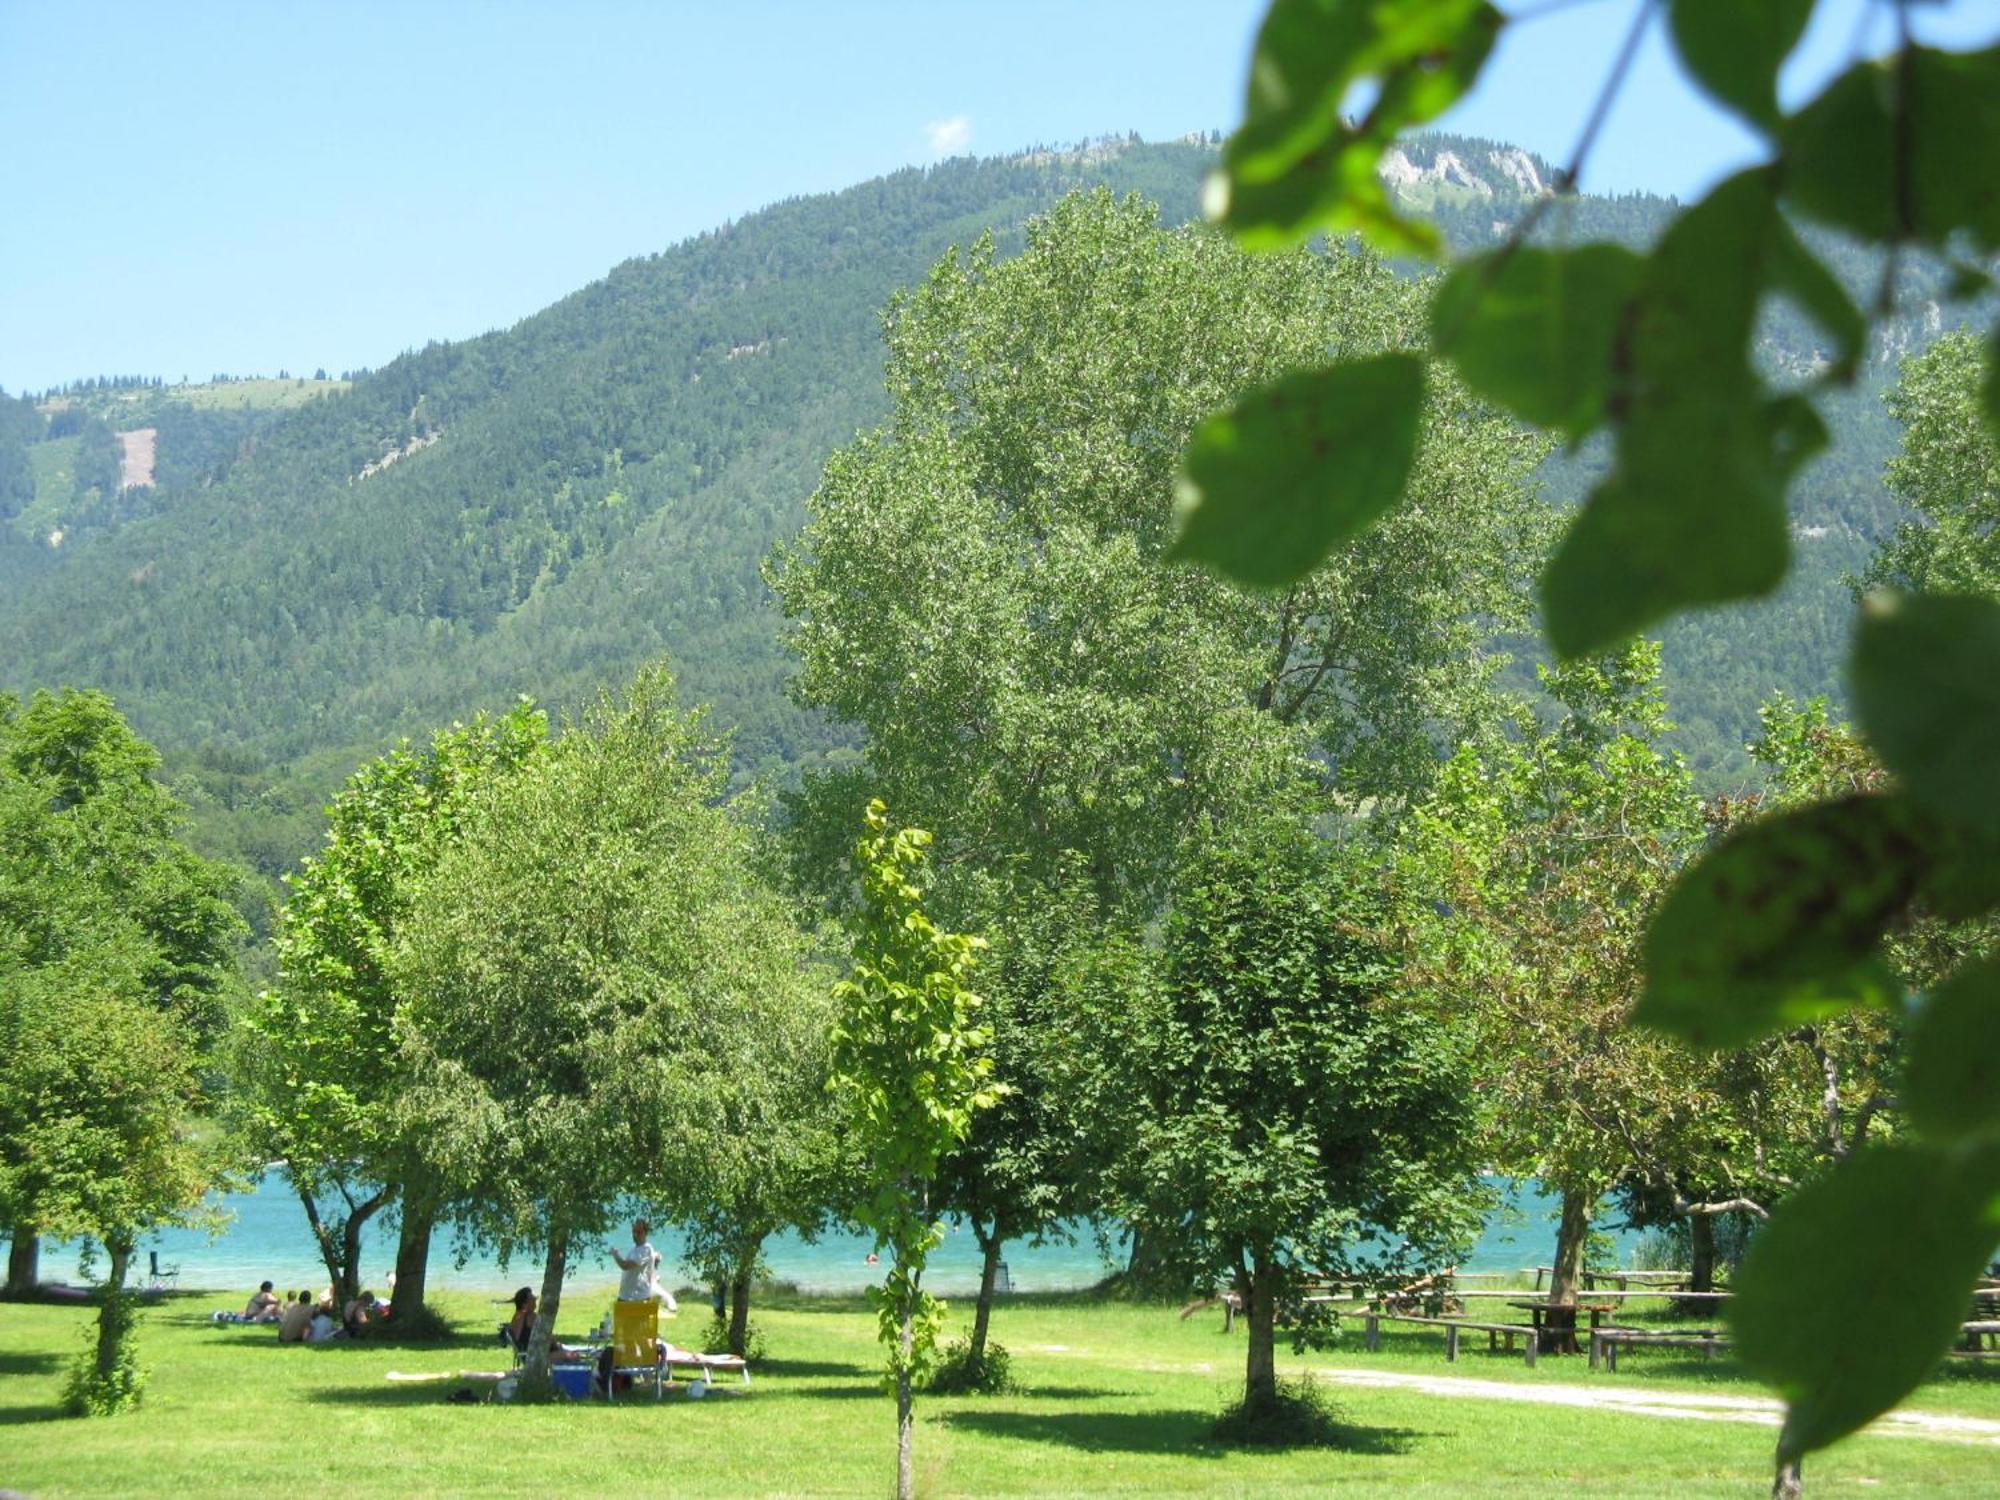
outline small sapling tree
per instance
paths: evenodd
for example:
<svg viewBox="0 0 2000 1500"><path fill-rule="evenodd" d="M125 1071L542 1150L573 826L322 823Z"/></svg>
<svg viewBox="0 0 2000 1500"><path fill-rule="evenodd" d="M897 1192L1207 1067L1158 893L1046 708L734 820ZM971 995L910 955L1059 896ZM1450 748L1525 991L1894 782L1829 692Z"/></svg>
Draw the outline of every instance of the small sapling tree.
<svg viewBox="0 0 2000 1500"><path fill-rule="evenodd" d="M941 1159L966 1138L976 1112L996 1103L1001 1093L985 1050L991 1038L975 1019L980 1000L968 987L981 939L940 930L924 913L920 887L930 835L919 829L892 829L882 803L871 802L857 853L864 899L855 940L853 973L834 990L839 1012L833 1030L833 1085L864 1158L864 1194L852 1210L891 1257L884 1285L870 1290L897 1405L897 1496L905 1500L912 1494L912 1405L914 1382L928 1362L944 1307L920 1285L928 1254L943 1238L930 1197Z"/></svg>

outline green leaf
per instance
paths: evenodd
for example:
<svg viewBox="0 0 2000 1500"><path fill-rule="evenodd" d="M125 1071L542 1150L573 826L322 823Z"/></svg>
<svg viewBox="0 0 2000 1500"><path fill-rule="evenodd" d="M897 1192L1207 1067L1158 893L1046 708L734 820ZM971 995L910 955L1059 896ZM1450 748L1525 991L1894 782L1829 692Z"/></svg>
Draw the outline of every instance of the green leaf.
<svg viewBox="0 0 2000 1500"><path fill-rule="evenodd" d="M1990 959L1966 966L1927 997L1907 1028L1904 1075L1899 1097L1913 1124L1928 1135L1944 1139L1973 1135L2000 1127L2000 960Z"/></svg>
<svg viewBox="0 0 2000 1500"><path fill-rule="evenodd" d="M1276 588L1309 574L1335 544L1362 532L1398 499L1413 460L1424 395L1424 369L1416 355L1390 354L1313 371L1297 372L1245 395L1234 408L1209 419L1196 431L1185 452L1177 496L1178 534L1169 556L1202 562L1247 585Z"/></svg>
<svg viewBox="0 0 2000 1500"><path fill-rule="evenodd" d="M1864 1150L1786 1200L1754 1241L1735 1282L1731 1319L1744 1366L1777 1387L1791 1407L1778 1443L1781 1460L1794 1460L1853 1431L1894 1406L1933 1370L1963 1320L1974 1281L2000 1234L1992 1193L1960 1159L1930 1148L1901 1144Z"/></svg>
<svg viewBox="0 0 2000 1500"><path fill-rule="evenodd" d="M1993 275L1981 267L1955 261L1951 266L1951 278L1946 287L1945 296L1948 300L1959 301L1973 300L1994 289L1995 283Z"/></svg>
<svg viewBox="0 0 2000 1500"><path fill-rule="evenodd" d="M1799 397L1769 399L1748 358L1759 305L1766 286L1788 274L1810 281L1788 253L1769 171L1755 168L1728 179L1673 223L1649 259L1612 355L1615 380L1605 408L1618 425L1617 465L1578 517L1541 581L1546 627L1557 652L1566 659L1608 649L1634 632L1686 605L1727 601L1769 593L1782 581L1790 556L1784 491L1797 467L1827 441L1823 425Z"/></svg>
<svg viewBox="0 0 2000 1500"><path fill-rule="evenodd" d="M1850 663L1852 690L1861 726L1885 763L1904 780L1910 799L1946 822L1962 823L1983 838L2000 837L2000 604L1970 597L1874 595L1868 601Z"/></svg>
<svg viewBox="0 0 2000 1500"><path fill-rule="evenodd" d="M1849 379L1865 354L1869 325L1845 288L1807 248L1781 218L1773 222L1774 259L1771 272L1774 286L1791 297L1835 342L1837 375Z"/></svg>
<svg viewBox="0 0 2000 1500"><path fill-rule="evenodd" d="M1712 96L1770 134L1781 119L1776 93L1777 72L1802 35L1815 0L1672 0L1669 19L1675 46L1689 72Z"/></svg>
<svg viewBox="0 0 2000 1500"><path fill-rule="evenodd" d="M1973 919L2000 904L2000 838L1983 837L1961 823L1939 824L1933 819L1924 836L1933 862L1920 896L1930 912L1949 923Z"/></svg>
<svg viewBox="0 0 2000 1500"><path fill-rule="evenodd" d="M1988 249L2000 247L2000 177L1987 167L2000 156L2000 47L1971 53L1949 53L1921 47L1912 49L1903 68L1892 59L1855 65L1784 124L1781 140L1786 196L1807 214L1879 241L1910 238L1941 245L1956 232L1965 231ZM1909 105L1906 125L1899 130L1897 115L1906 82Z"/></svg>
<svg viewBox="0 0 2000 1500"><path fill-rule="evenodd" d="M1541 595L1550 642L1565 661L1607 649L1684 606L1762 596L1778 588L1788 568L1790 545L1783 486L1800 462L1826 445L1826 432L1808 404L1798 397L1781 397L1762 406L1726 404L1708 389L1693 386L1656 400L1648 415L1624 435L1622 470L1600 485L1577 517L1542 577Z"/></svg>
<svg viewBox="0 0 2000 1500"><path fill-rule="evenodd" d="M1900 992L1877 951L1880 935L1916 892L1929 860L1908 809L1893 797L1854 797L1766 817L1737 831L1682 876L1653 920L1646 944L1647 984L1633 1019L1705 1046L1739 1046L1783 1025L1823 1017L1857 1004L1886 1005Z"/></svg>
<svg viewBox="0 0 2000 1500"><path fill-rule="evenodd" d="M1434 346L1451 357L1469 386L1527 420L1579 439L1600 423L1611 374L1611 354L1627 304L1639 282L1644 262L1637 254L1618 246L1600 243L1563 251L1525 247L1497 251L1464 261L1448 275L1433 305L1431 323Z"/></svg>
<svg viewBox="0 0 2000 1500"><path fill-rule="evenodd" d="M1244 125L1229 140L1211 190L1210 211L1245 242L1257 247L1291 244L1317 230L1358 231L1392 252L1436 251L1435 230L1397 216L1376 172L1381 153L1401 131L1434 118L1457 99L1476 78L1501 24L1500 12L1484 0L1273 0L1253 50ZM1375 99L1363 119L1350 125L1342 113L1355 85L1373 80Z"/></svg>

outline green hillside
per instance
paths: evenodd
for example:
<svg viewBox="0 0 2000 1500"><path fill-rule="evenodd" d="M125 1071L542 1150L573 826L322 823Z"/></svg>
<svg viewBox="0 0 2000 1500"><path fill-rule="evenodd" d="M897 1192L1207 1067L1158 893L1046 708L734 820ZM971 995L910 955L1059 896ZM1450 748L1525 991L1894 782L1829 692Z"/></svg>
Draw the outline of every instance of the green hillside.
<svg viewBox="0 0 2000 1500"><path fill-rule="evenodd" d="M107 689L169 754L213 844L275 871L310 838L318 802L344 767L392 739L524 694L561 706L661 651L673 656L687 693L736 729L739 775L785 774L852 751L848 734L792 706L759 564L773 542L795 530L826 454L882 412L879 310L944 252L992 227L1006 246L1026 218L1079 184L1142 192L1174 223L1193 216L1210 146L1116 141L1091 149L907 170L839 193L784 202L659 254L635 260L507 331L415 351L353 381L229 382L200 389L122 382L71 393L73 437L15 432L35 474L34 499L0 535L0 689L82 682ZM1852 398L1866 452L1807 484L1802 566L1780 621L1723 613L1682 623L1669 641L1676 705L1697 760L1726 773L1763 693L1827 688L1848 607L1838 582L1890 518L1875 476L1892 435L1867 392ZM1550 174L1546 163L1496 144L1433 136L1408 147L1406 190L1464 243L1504 231ZM107 496L63 477L64 443L91 443L106 425L158 429L157 485ZM1582 199L1553 216L1570 235L1647 239L1672 207L1665 199ZM1781 319L1771 330L1774 360L1810 360L1810 326ZM1552 494L1577 493L1579 476L1553 474ZM60 525L61 547L36 543Z"/></svg>

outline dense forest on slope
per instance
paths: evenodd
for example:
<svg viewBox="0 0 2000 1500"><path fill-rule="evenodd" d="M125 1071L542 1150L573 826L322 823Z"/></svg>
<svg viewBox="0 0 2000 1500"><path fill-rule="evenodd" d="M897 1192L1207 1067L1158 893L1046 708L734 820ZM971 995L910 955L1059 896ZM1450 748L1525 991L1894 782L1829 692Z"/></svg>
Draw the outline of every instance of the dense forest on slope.
<svg viewBox="0 0 2000 1500"><path fill-rule="evenodd" d="M313 838L319 804L346 766L390 740L525 694L561 706L662 651L673 656L685 693L735 729L738 775L785 774L852 752L850 734L793 706L759 565L772 543L796 529L826 454L884 411L877 319L886 301L946 251L992 228L1005 250L1025 219L1079 184L1143 193L1171 224L1192 218L1211 147L1114 139L1089 148L909 169L840 193L787 201L661 253L638 259L510 329L459 343L433 344L347 381L268 381L194 391L138 380L91 382L42 402L0 401L0 690L83 683L114 693L142 731L163 745L209 846L275 874ZM1887 349L1837 418L1851 442L1802 486L1800 561L1782 611L1698 615L1669 634L1669 688L1691 757L1713 777L1733 776L1760 697L1829 689L1849 607L1840 580L1894 520L1878 476L1894 438L1876 390L1891 370ZM1502 234L1553 176L1545 162L1494 143L1431 136L1406 147L1396 186L1466 245ZM1669 201L1638 195L1579 199L1550 215L1546 232L1644 242L1665 222ZM114 430L151 432L153 484L121 487ZM1769 358L1803 367L1818 356L1809 324L1781 316L1770 326ZM1557 500L1577 494L1588 455L1549 476ZM1839 269L1857 282L1874 268L1849 256Z"/></svg>

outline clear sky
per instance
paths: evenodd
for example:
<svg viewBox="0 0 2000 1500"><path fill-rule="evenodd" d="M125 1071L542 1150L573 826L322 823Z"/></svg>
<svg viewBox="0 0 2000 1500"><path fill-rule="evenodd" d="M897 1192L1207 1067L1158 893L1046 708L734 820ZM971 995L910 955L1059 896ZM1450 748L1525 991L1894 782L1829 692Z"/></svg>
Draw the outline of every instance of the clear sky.
<svg viewBox="0 0 2000 1500"><path fill-rule="evenodd" d="M510 324L611 268L783 197L830 190L912 163L1134 130L1151 140L1235 124L1261 0L702 0L479 0L261 0L257 3L0 0L0 386L17 392L95 374L305 373L382 364L407 347ZM1507 45L1480 91L1443 124L1565 159L1638 0L1517 0L1549 12ZM1691 194L1755 151L1751 140L1697 101L1678 76L1657 32L1583 177L1586 188ZM1849 57L1869 0L1835 0L1792 68L1794 92ZM1957 0L1920 16L1925 33L1959 46L2000 35L2000 3Z"/></svg>

